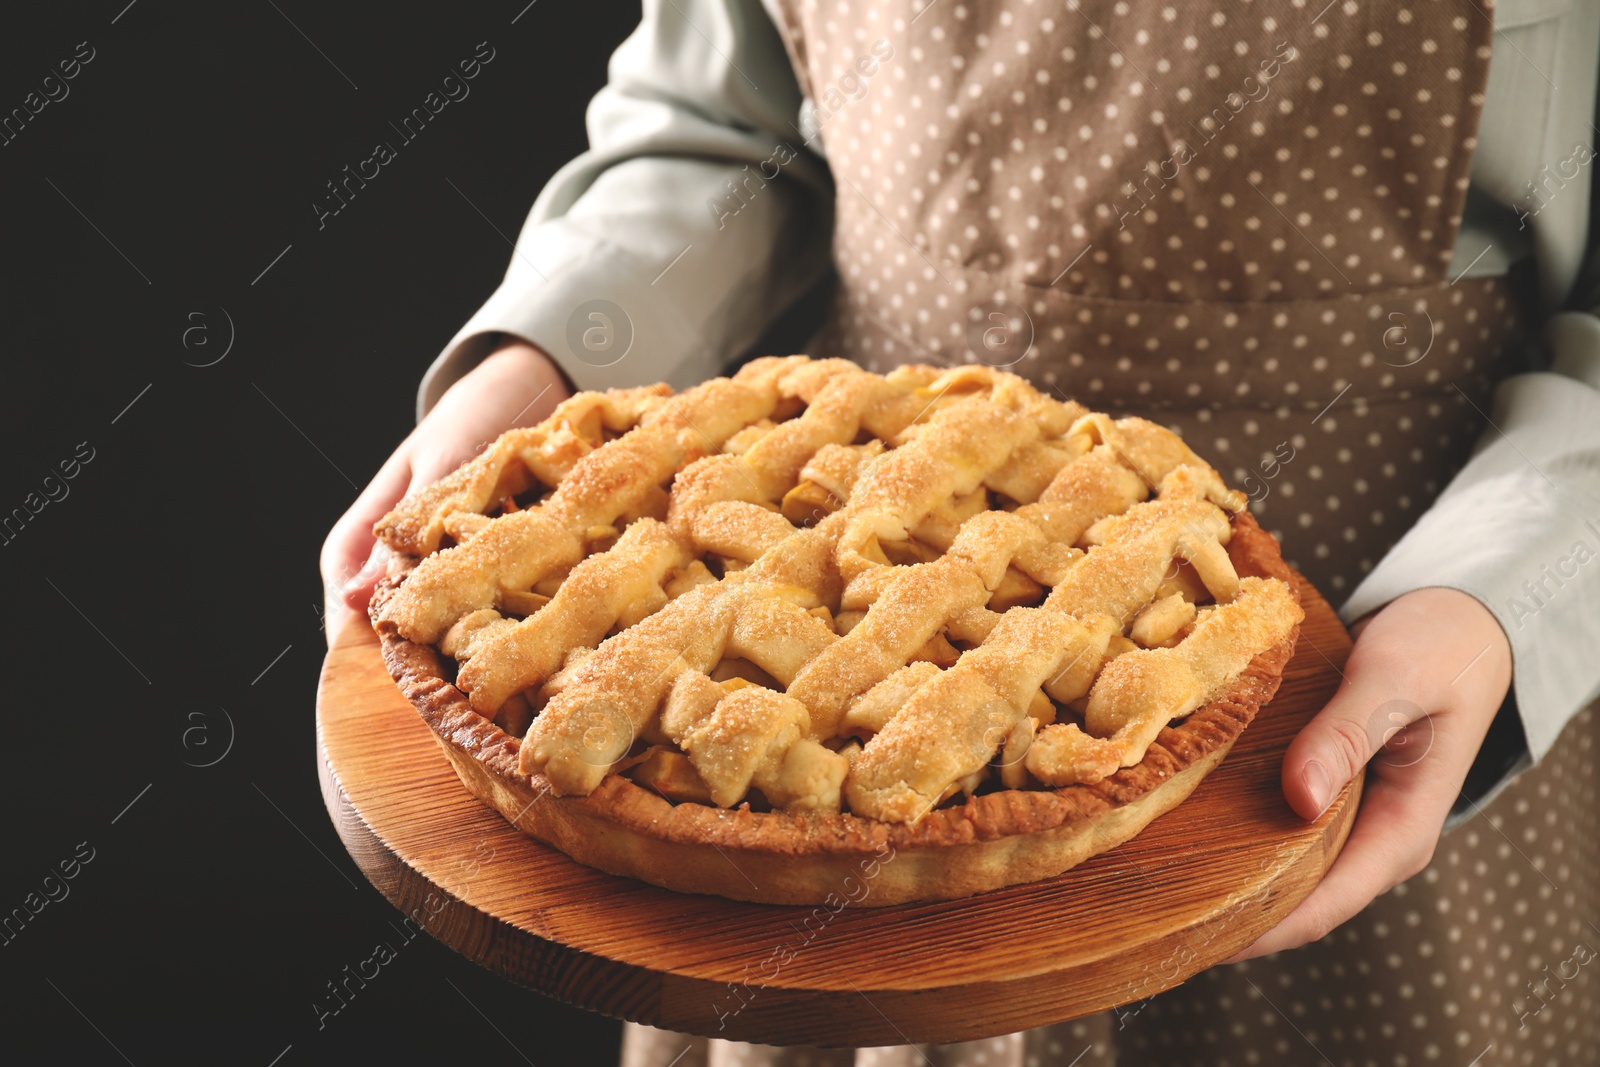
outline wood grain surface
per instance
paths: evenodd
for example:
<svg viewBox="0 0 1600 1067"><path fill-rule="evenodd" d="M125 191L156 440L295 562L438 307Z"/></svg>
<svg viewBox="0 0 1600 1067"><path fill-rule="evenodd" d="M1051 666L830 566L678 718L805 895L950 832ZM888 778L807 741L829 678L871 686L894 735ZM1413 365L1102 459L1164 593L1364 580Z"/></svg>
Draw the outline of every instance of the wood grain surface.
<svg viewBox="0 0 1600 1067"><path fill-rule="evenodd" d="M771 1044L851 1046L970 1040L1057 1022L1150 997L1233 954L1277 923L1316 885L1343 845L1360 799L1360 778L1313 824L1304 823L1283 801L1278 772L1286 745L1335 690L1351 641L1329 605L1302 580L1307 619L1280 691L1192 796L1129 842L1051 879L961 900L878 908L774 906L676 893L588 868L522 834L466 792L430 732L388 676L371 629L350 627L326 658L317 699L319 770L326 805L346 847L375 887L429 933L478 964L546 995L605 1014L673 1030Z"/></svg>

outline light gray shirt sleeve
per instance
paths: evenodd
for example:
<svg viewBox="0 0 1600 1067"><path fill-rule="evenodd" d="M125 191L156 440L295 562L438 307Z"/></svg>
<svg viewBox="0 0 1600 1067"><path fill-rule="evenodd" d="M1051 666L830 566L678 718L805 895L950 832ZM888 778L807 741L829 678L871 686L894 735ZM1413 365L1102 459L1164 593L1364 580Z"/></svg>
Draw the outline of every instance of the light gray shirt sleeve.
<svg viewBox="0 0 1600 1067"><path fill-rule="evenodd" d="M611 56L607 85L592 99L586 116L591 148L558 171L539 195L520 234L504 281L428 370L417 397L420 418L448 386L485 356L500 334L521 337L549 353L580 389L600 389L663 380L680 387L711 377L758 340L769 323L821 276L827 265L832 221L832 178L795 129L802 98L778 30L758 0L645 0L641 24Z"/></svg>
<svg viewBox="0 0 1600 1067"><path fill-rule="evenodd" d="M1545 755L1571 717L1600 696L1600 324L1587 300L1588 310L1556 313L1546 321L1541 334L1543 369L1501 382L1476 452L1434 504L1350 596L1339 612L1350 623L1415 588L1446 587L1466 592L1485 605L1505 629L1513 652L1513 700L1528 750L1474 802L1481 804ZM1495 5L1496 37L1473 171L1473 192L1456 251L1457 274L1499 273L1523 255L1535 258L1546 310L1567 305L1586 258L1593 160L1597 57L1600 53L1600 5L1513 1ZM1450 822L1472 816L1473 804L1461 804ZM1482 753L1480 759L1504 759L1505 753Z"/></svg>

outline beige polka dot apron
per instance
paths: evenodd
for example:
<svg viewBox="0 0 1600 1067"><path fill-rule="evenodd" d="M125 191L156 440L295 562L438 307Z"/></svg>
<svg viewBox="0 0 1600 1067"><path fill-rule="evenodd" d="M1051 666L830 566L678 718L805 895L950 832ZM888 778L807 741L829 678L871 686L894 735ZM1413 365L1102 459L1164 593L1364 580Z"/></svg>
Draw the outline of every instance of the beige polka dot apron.
<svg viewBox="0 0 1600 1067"><path fill-rule="evenodd" d="M834 250L841 285L815 355L846 355L879 372L907 362L1002 366L1097 409L1167 422L1244 491L1291 561L1338 604L1466 462L1495 382L1518 368L1520 288L1506 278L1451 278L1449 269L1467 186L1493 33L1485 4L1306 0L1188 5L1106 0L782 0L784 36L809 106L795 132L822 145L838 185ZM1178 989L1097 1017L961 1045L850 1050L774 1049L627 1027L625 1067L938 1065L1599 1063L1600 907L1592 712L1583 714L1539 767L1519 778L1484 814L1443 837L1432 866L1315 946L1201 974Z"/></svg>

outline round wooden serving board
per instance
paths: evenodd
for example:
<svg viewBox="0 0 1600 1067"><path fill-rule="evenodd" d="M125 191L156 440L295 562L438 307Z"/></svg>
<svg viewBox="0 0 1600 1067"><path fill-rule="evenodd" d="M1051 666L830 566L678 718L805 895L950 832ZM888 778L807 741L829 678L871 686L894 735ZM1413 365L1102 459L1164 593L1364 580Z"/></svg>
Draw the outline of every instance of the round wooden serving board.
<svg viewBox="0 0 1600 1067"><path fill-rule="evenodd" d="M388 675L371 629L350 626L326 657L317 700L320 778L327 808L351 855L381 893L430 934L481 965L542 993L584 1008L672 1030L762 1043L855 1046L971 1040L1053 1023L1150 997L1225 959L1275 925L1315 887L1343 844L1359 802L1360 778L1312 825L1300 820L1282 799L1279 767L1287 744L1335 690L1351 642L1333 610L1302 578L1306 620L1280 689L1220 764L1188 799L1130 841L1054 878L961 900L878 908L773 906L676 893L588 868L517 831L463 788L429 730Z"/></svg>

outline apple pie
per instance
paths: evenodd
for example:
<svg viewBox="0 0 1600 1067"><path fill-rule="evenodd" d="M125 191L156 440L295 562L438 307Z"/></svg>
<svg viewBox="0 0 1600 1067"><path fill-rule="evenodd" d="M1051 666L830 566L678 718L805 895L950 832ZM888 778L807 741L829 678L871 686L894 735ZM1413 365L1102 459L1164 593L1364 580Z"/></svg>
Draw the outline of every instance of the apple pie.
<svg viewBox="0 0 1600 1067"><path fill-rule="evenodd" d="M466 787L521 829L582 863L677 890L778 904L853 900L870 906L959 897L1050 876L1126 840L1193 791L1276 689L1303 617L1293 576L1239 494L1167 428L1139 418L1114 419L989 367L904 367L881 377L844 360L760 358L735 373L674 394L666 385L575 394L538 426L510 430L449 476L403 500L375 529L395 555L370 609L391 674L428 724Z"/></svg>

